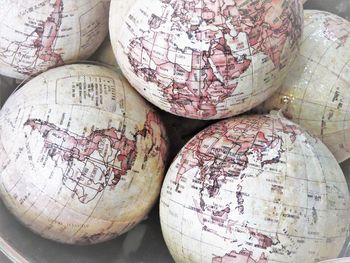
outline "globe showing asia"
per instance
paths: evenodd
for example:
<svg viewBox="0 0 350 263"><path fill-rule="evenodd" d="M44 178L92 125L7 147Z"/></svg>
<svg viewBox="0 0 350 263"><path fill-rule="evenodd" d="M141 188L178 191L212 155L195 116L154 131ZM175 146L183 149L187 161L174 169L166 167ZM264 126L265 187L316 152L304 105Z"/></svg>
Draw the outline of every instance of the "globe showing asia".
<svg viewBox="0 0 350 263"><path fill-rule="evenodd" d="M108 33L108 13L110 0L77 0L73 1L67 0L0 0L0 74L16 78L23 79L30 75L36 74L58 65L79 60L86 59L96 50Z"/></svg>
<svg viewBox="0 0 350 263"><path fill-rule="evenodd" d="M31 80L9 98L0 113L0 138L1 142L0 161L1 168L0 181L0 195L11 212L24 224L43 237L66 243L77 244L88 244L102 242L128 231L145 217L158 197L163 177L167 146L164 129L156 113L128 83L121 75L104 67L80 64L61 67L48 71Z"/></svg>
<svg viewBox="0 0 350 263"><path fill-rule="evenodd" d="M111 41L119 66L132 85L148 100L165 111L188 118L207 119L223 118L244 112L259 104L272 94L282 83L291 62L295 58L302 30L302 3L298 0L251 1L241 0L230 0L226 1L210 0L199 1L195 0L147 0L125 1L115 0L111 2L110 17L110 29Z"/></svg>
<svg viewBox="0 0 350 263"><path fill-rule="evenodd" d="M349 65L350 59L350 22L340 17L333 14L321 11L305 10L305 24L303 40L298 56L294 63L288 76L280 89L259 108L263 110L271 110L282 109L286 116L299 124L320 138L329 148L340 163L350 157L350 77L349 79L350 69Z"/></svg>
<svg viewBox="0 0 350 263"><path fill-rule="evenodd" d="M327 148L321 141L305 132L296 125L286 119L276 115L256 116L252 115L225 120L209 127L194 137L181 151L170 167L162 187L160 205L160 217L163 234L168 247L176 262L221 263L247 262L252 263L303 262L317 262L321 260L337 257L346 239L349 222L350 201L347 183L339 165Z"/></svg>

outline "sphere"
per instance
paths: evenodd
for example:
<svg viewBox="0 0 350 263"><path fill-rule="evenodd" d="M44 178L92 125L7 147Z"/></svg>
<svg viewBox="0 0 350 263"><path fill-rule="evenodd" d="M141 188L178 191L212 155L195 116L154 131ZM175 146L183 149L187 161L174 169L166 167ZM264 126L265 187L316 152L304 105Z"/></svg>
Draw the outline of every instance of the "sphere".
<svg viewBox="0 0 350 263"><path fill-rule="evenodd" d="M29 75L33 75L64 63L70 63L79 60L87 59L96 50L108 33L108 13L110 0L54 0L50 1L34 0L29 1L17 0L0 0L0 70L0 74L15 78L24 79Z"/></svg>
<svg viewBox="0 0 350 263"><path fill-rule="evenodd" d="M305 26L303 39L299 54L297 58L292 66L291 70L281 88L260 107L264 110L281 109L288 118L299 124L320 138L329 148L339 162L343 161L350 157L350 82L349 73L350 69L349 65L350 59L350 22L333 14L321 11L305 10Z"/></svg>
<svg viewBox="0 0 350 263"><path fill-rule="evenodd" d="M212 119L223 118L244 112L259 104L272 94L281 84L291 63L296 56L302 29L302 5L300 0L255 1L237 0L229 0L224 2L217 0L172 0L168 1L156 0L135 0L130 3L116 0L111 2L110 17L110 31L111 41L119 66L130 83L149 101L164 110L184 117L200 119Z"/></svg>
<svg viewBox="0 0 350 263"><path fill-rule="evenodd" d="M171 143L169 149L169 159L176 155L179 150L183 147L185 143L201 130L209 125L210 123L209 121L201 120L196 120L184 118L174 115L164 111L160 111L160 117L164 122L164 124L167 129L167 134L170 139L171 137ZM90 59L97 62L108 66L120 72L120 69L118 65L114 56L111 44L108 37L104 42Z"/></svg>
<svg viewBox="0 0 350 263"><path fill-rule="evenodd" d="M155 111L135 92L121 75L109 69L99 66L77 64L50 70L34 78L8 99L0 113L1 127L0 126L1 154L0 194L7 207L18 219L35 232L46 238L65 243L78 244L88 244L101 242L112 238L129 230L145 217L159 195L163 174L167 147L167 143L162 125Z"/></svg>
<svg viewBox="0 0 350 263"><path fill-rule="evenodd" d="M203 263L242 262L276 263L281 262L313 262L338 256L347 235L350 205L348 188L343 174L337 162L323 143L302 130L296 125L282 117L269 115L254 115L225 120L213 125L196 135L180 152L170 167L162 187L160 205L160 217L163 234L168 247L176 262L199 262Z"/></svg>

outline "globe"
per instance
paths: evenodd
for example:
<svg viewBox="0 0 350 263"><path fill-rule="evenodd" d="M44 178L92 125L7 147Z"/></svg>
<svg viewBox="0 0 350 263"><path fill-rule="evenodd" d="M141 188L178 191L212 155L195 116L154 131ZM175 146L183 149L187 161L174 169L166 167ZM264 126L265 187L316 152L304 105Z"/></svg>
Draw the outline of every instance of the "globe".
<svg viewBox="0 0 350 263"><path fill-rule="evenodd" d="M216 0L197 1L193 0L172 0L168 1L156 0L116 1L111 2L110 17L110 29L111 43L119 65L127 79L147 100L164 110L183 117L199 119L214 119L223 118L245 112L268 98L281 84L291 63L296 56L302 29L302 4L300 0L255 1L237 0L220 1Z"/></svg>
<svg viewBox="0 0 350 263"><path fill-rule="evenodd" d="M197 133L210 124L210 121L189 119L177 116L164 111L160 111L160 117L164 124L167 129L166 129L168 137L171 138L171 143L169 149L169 159L172 159L187 141L193 137ZM109 38L107 38L104 42L90 59L97 62L107 66L119 72L121 71L116 61Z"/></svg>
<svg viewBox="0 0 350 263"><path fill-rule="evenodd" d="M240 262L260 263L295 262L316 262L320 260L337 257L347 236L350 206L348 187L340 167L325 145L321 141L304 131L297 125L278 115L250 115L226 120L213 125L196 135L180 152L172 164L165 178L161 192L160 209L160 217L163 236L175 262L227 263Z"/></svg>
<svg viewBox="0 0 350 263"><path fill-rule="evenodd" d="M349 65L350 59L350 22L333 14L321 11L305 10L305 26L303 39L299 54L293 65L287 78L280 89L260 107L263 111L275 109L282 109L286 116L316 135L326 144L339 162L343 161L350 157L350 109L349 111L350 93Z"/></svg>
<svg viewBox="0 0 350 263"><path fill-rule="evenodd" d="M117 236L127 231L144 219L159 195L163 175L166 156L167 144L163 127L155 111L135 92L121 75L109 69L100 66L77 64L49 70L26 83L22 88L9 98L0 113L1 124L0 129L1 150L0 161L0 192L2 199L11 212L25 225L43 237L68 244L89 244L101 242Z"/></svg>
<svg viewBox="0 0 350 263"><path fill-rule="evenodd" d="M0 74L15 78L24 79L28 76L33 75L64 63L70 63L79 60L87 59L97 48L102 42L108 32L108 13L110 0L54 0L50 1L34 0L30 1L14 0L0 0L0 15L1 19L0 26Z"/></svg>

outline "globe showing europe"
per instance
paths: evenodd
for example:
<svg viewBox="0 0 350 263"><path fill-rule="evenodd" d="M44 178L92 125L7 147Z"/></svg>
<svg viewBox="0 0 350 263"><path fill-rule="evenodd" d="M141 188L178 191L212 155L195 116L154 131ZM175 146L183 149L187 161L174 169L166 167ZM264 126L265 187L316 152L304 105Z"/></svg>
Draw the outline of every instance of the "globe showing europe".
<svg viewBox="0 0 350 263"><path fill-rule="evenodd" d="M26 83L22 88L9 98L0 113L0 138L1 142L0 161L0 195L11 212L24 224L43 237L61 242L75 244L90 244L104 241L126 232L144 218L158 197L163 176L167 145L163 127L157 115L131 87L121 75L104 67L80 64L61 67L46 72Z"/></svg>
<svg viewBox="0 0 350 263"><path fill-rule="evenodd" d="M304 34L302 44L297 58L292 66L291 70L281 88L260 107L263 110L282 109L285 115L319 137L329 148L340 163L350 157L350 80L349 76L350 72L350 22L340 17L333 14L321 11L305 10L305 23Z"/></svg>
<svg viewBox="0 0 350 263"><path fill-rule="evenodd" d="M160 216L163 234L168 247L176 262L221 263L247 262L251 263L304 262L317 262L321 260L337 257L346 239L349 222L350 201L347 183L339 165L327 148L321 141L305 132L296 125L284 118L276 115L256 116L252 115L226 120L213 125L196 135L180 152L168 171L161 191Z"/></svg>
<svg viewBox="0 0 350 263"><path fill-rule="evenodd" d="M138 91L148 100L165 111L188 118L207 119L223 118L244 112L259 104L272 94L281 84L291 63L296 56L302 29L302 5L300 0L249 1L245 0L230 0L226 1L212 0L199 1L195 0L140 0L130 1L112 0L110 12L110 28L111 42L119 65L125 76Z"/></svg>
<svg viewBox="0 0 350 263"><path fill-rule="evenodd" d="M98 47L102 42L108 32L108 13L110 0L33 0L29 1L17 0L0 0L0 74L16 78L23 79L30 75L36 74L55 66L63 64L65 62L73 62L77 60L87 59Z"/></svg>

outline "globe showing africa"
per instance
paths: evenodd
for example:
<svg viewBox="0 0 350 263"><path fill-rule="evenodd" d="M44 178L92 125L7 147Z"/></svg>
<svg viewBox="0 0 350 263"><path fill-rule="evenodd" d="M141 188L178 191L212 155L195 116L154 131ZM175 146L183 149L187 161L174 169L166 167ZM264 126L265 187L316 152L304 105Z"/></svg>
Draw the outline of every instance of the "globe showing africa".
<svg viewBox="0 0 350 263"><path fill-rule="evenodd" d="M219 263L234 263L238 262L261 263L293 262L317 262L321 260L337 257L346 239L349 221L349 193L345 178L337 162L323 143L302 130L296 125L284 118L276 115L256 116L252 115L226 120L213 125L196 135L181 151L170 167L162 187L160 205L160 217L163 234L168 247L176 262Z"/></svg>
<svg viewBox="0 0 350 263"><path fill-rule="evenodd" d="M78 64L50 70L29 81L7 101L0 113L0 138L1 142L0 161L1 168L0 183L0 195L11 212L24 224L40 235L60 242L76 244L90 244L108 240L129 230L145 217L158 197L163 176L167 145L163 127L157 115L131 87L121 75L104 67Z"/></svg>
<svg viewBox="0 0 350 263"><path fill-rule="evenodd" d="M302 44L297 58L292 66L291 70L281 88L259 108L263 111L281 109L287 117L298 123L305 128L320 138L329 148L339 162L343 161L350 157L350 112L349 108L350 104L350 68L349 64L350 60L350 22L333 14L321 11L305 10L305 23L304 34Z"/></svg>
<svg viewBox="0 0 350 263"><path fill-rule="evenodd" d="M298 0L253 1L239 0L220 1L216 0L137 0L128 2L117 0L112 0L110 12L110 29L111 41L119 66L132 85L148 100L165 111L188 118L207 119L223 118L244 112L259 104L272 94L282 83L291 62L295 58L302 30L302 3Z"/></svg>
<svg viewBox="0 0 350 263"><path fill-rule="evenodd" d="M54 66L61 65L66 62L73 62L78 60L87 59L96 50L108 33L108 13L110 0L77 0L73 1L67 0L0 0L0 74L16 78L23 79L30 75L36 74Z"/></svg>

